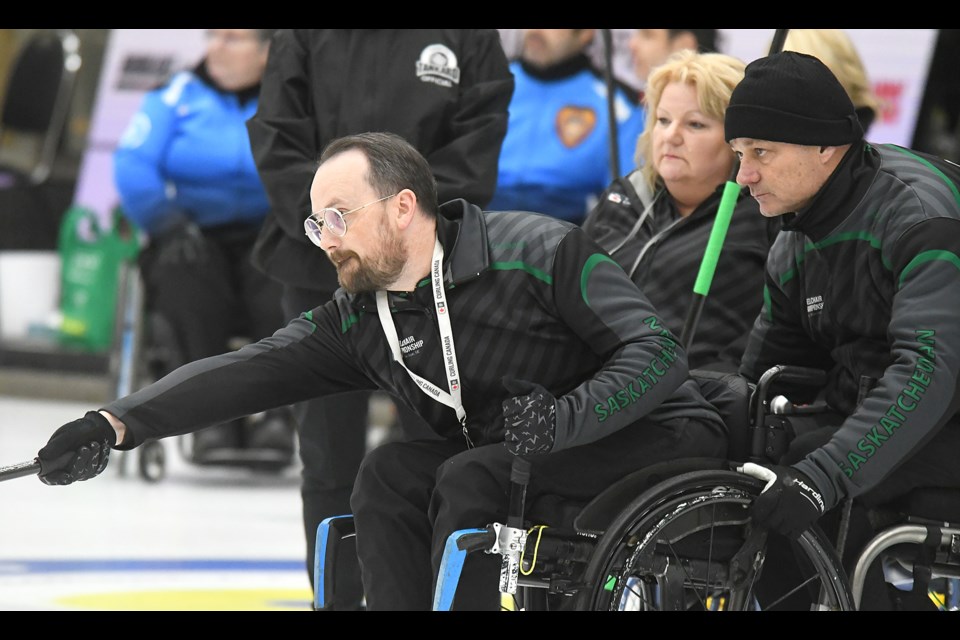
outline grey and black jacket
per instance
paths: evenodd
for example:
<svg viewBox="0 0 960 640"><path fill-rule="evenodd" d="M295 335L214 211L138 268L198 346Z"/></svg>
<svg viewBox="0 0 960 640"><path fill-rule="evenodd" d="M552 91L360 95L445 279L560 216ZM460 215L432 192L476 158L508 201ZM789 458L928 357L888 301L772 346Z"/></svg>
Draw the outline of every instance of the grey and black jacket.
<svg viewBox="0 0 960 640"><path fill-rule="evenodd" d="M755 324L743 358L741 372L755 380L768 366L791 363L830 371L825 397L831 407L847 417L829 442L795 465L821 488L827 507L871 489L943 428L958 429L960 354L960 166L894 145L874 145L862 142L853 146L810 206L789 216L769 255L763 309ZM870 390L857 406L860 389Z"/></svg>
<svg viewBox="0 0 960 640"><path fill-rule="evenodd" d="M689 377L685 353L648 301L626 275L580 228L550 216L521 212L486 212L459 199L441 206L437 235L445 249L443 273L470 439L478 445L503 441L501 402L508 396L501 383L504 375L541 384L557 398L555 450L592 442L625 427L643 428L653 422L672 427L692 418L725 430L716 410L703 397L696 382ZM152 385L104 407L126 423L129 435L122 448L134 447L145 440L189 432L230 419L319 396L360 389L383 389L409 405L442 437L462 439L461 427L453 410L426 395L393 358L378 318L374 294L351 295L340 289L330 302L304 314L270 337L230 353L188 364ZM442 388L447 387L431 282L425 278L413 292L388 294L406 366Z"/></svg>
<svg viewBox="0 0 960 640"><path fill-rule="evenodd" d="M608 188L583 225L584 230L620 264L656 308L666 325L677 335L681 335L694 300L693 289L714 224L724 187L723 183L688 216L682 218L662 184L648 199L652 205L648 213L629 175L615 180ZM733 211L708 295L704 301L692 344L686 346L690 368L721 368L736 371L750 330L762 304L764 262L780 225L762 216L755 200L742 192Z"/></svg>

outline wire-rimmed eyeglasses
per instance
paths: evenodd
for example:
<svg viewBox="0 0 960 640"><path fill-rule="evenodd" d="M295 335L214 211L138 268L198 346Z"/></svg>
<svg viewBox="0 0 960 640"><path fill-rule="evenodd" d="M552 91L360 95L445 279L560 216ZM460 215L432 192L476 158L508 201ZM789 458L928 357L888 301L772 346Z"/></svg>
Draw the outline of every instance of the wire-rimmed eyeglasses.
<svg viewBox="0 0 960 640"><path fill-rule="evenodd" d="M399 195L398 193L380 198L344 212L334 208L325 208L311 214L304 222L305 233L316 246L320 247L324 227L328 228L334 235L341 237L345 235L347 228L345 216L369 206Z"/></svg>

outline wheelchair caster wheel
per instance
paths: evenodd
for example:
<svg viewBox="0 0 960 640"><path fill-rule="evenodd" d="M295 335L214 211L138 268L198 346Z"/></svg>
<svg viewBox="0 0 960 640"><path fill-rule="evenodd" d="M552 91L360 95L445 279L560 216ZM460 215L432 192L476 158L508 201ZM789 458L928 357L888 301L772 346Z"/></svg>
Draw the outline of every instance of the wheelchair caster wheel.
<svg viewBox="0 0 960 640"><path fill-rule="evenodd" d="M166 454L163 446L159 441L154 441L143 444L139 456L139 472L142 478L150 482L156 482L162 479L165 473Z"/></svg>

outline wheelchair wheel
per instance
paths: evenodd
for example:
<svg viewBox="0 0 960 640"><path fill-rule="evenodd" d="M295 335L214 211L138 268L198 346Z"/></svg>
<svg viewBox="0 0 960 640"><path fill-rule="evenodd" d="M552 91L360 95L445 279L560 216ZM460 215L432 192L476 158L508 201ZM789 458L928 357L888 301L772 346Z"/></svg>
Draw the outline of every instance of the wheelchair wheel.
<svg viewBox="0 0 960 640"><path fill-rule="evenodd" d="M795 542L752 526L747 509L763 485L760 481L735 471L715 470L688 473L663 481L642 494L616 518L600 541L585 571L584 584L591 585L579 593L578 608L590 610L636 611L685 610L855 610L847 580L834 548L818 526L810 528Z"/></svg>
<svg viewBox="0 0 960 640"><path fill-rule="evenodd" d="M162 443L158 441L150 441L142 444L139 453L139 472L141 477L147 481L153 483L158 482L165 476L166 460L166 456L164 447Z"/></svg>

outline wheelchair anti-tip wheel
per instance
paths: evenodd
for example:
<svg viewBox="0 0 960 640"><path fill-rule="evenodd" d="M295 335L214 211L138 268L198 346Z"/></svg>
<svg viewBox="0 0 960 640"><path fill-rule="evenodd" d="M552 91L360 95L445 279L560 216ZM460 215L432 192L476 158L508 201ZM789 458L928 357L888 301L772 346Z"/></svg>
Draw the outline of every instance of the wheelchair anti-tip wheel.
<svg viewBox="0 0 960 640"><path fill-rule="evenodd" d="M142 478L150 482L157 482L165 476L166 456L164 447L162 443L158 441L151 441L143 444L140 449L138 461L139 465L139 472Z"/></svg>
<svg viewBox="0 0 960 640"><path fill-rule="evenodd" d="M751 525L748 508L764 483L736 471L714 470L686 473L660 483L642 494L618 516L600 540L585 573L584 584L591 586L580 594L579 608L590 610L637 611L681 610L855 610L847 580L833 546L819 527L811 527L795 542Z"/></svg>

